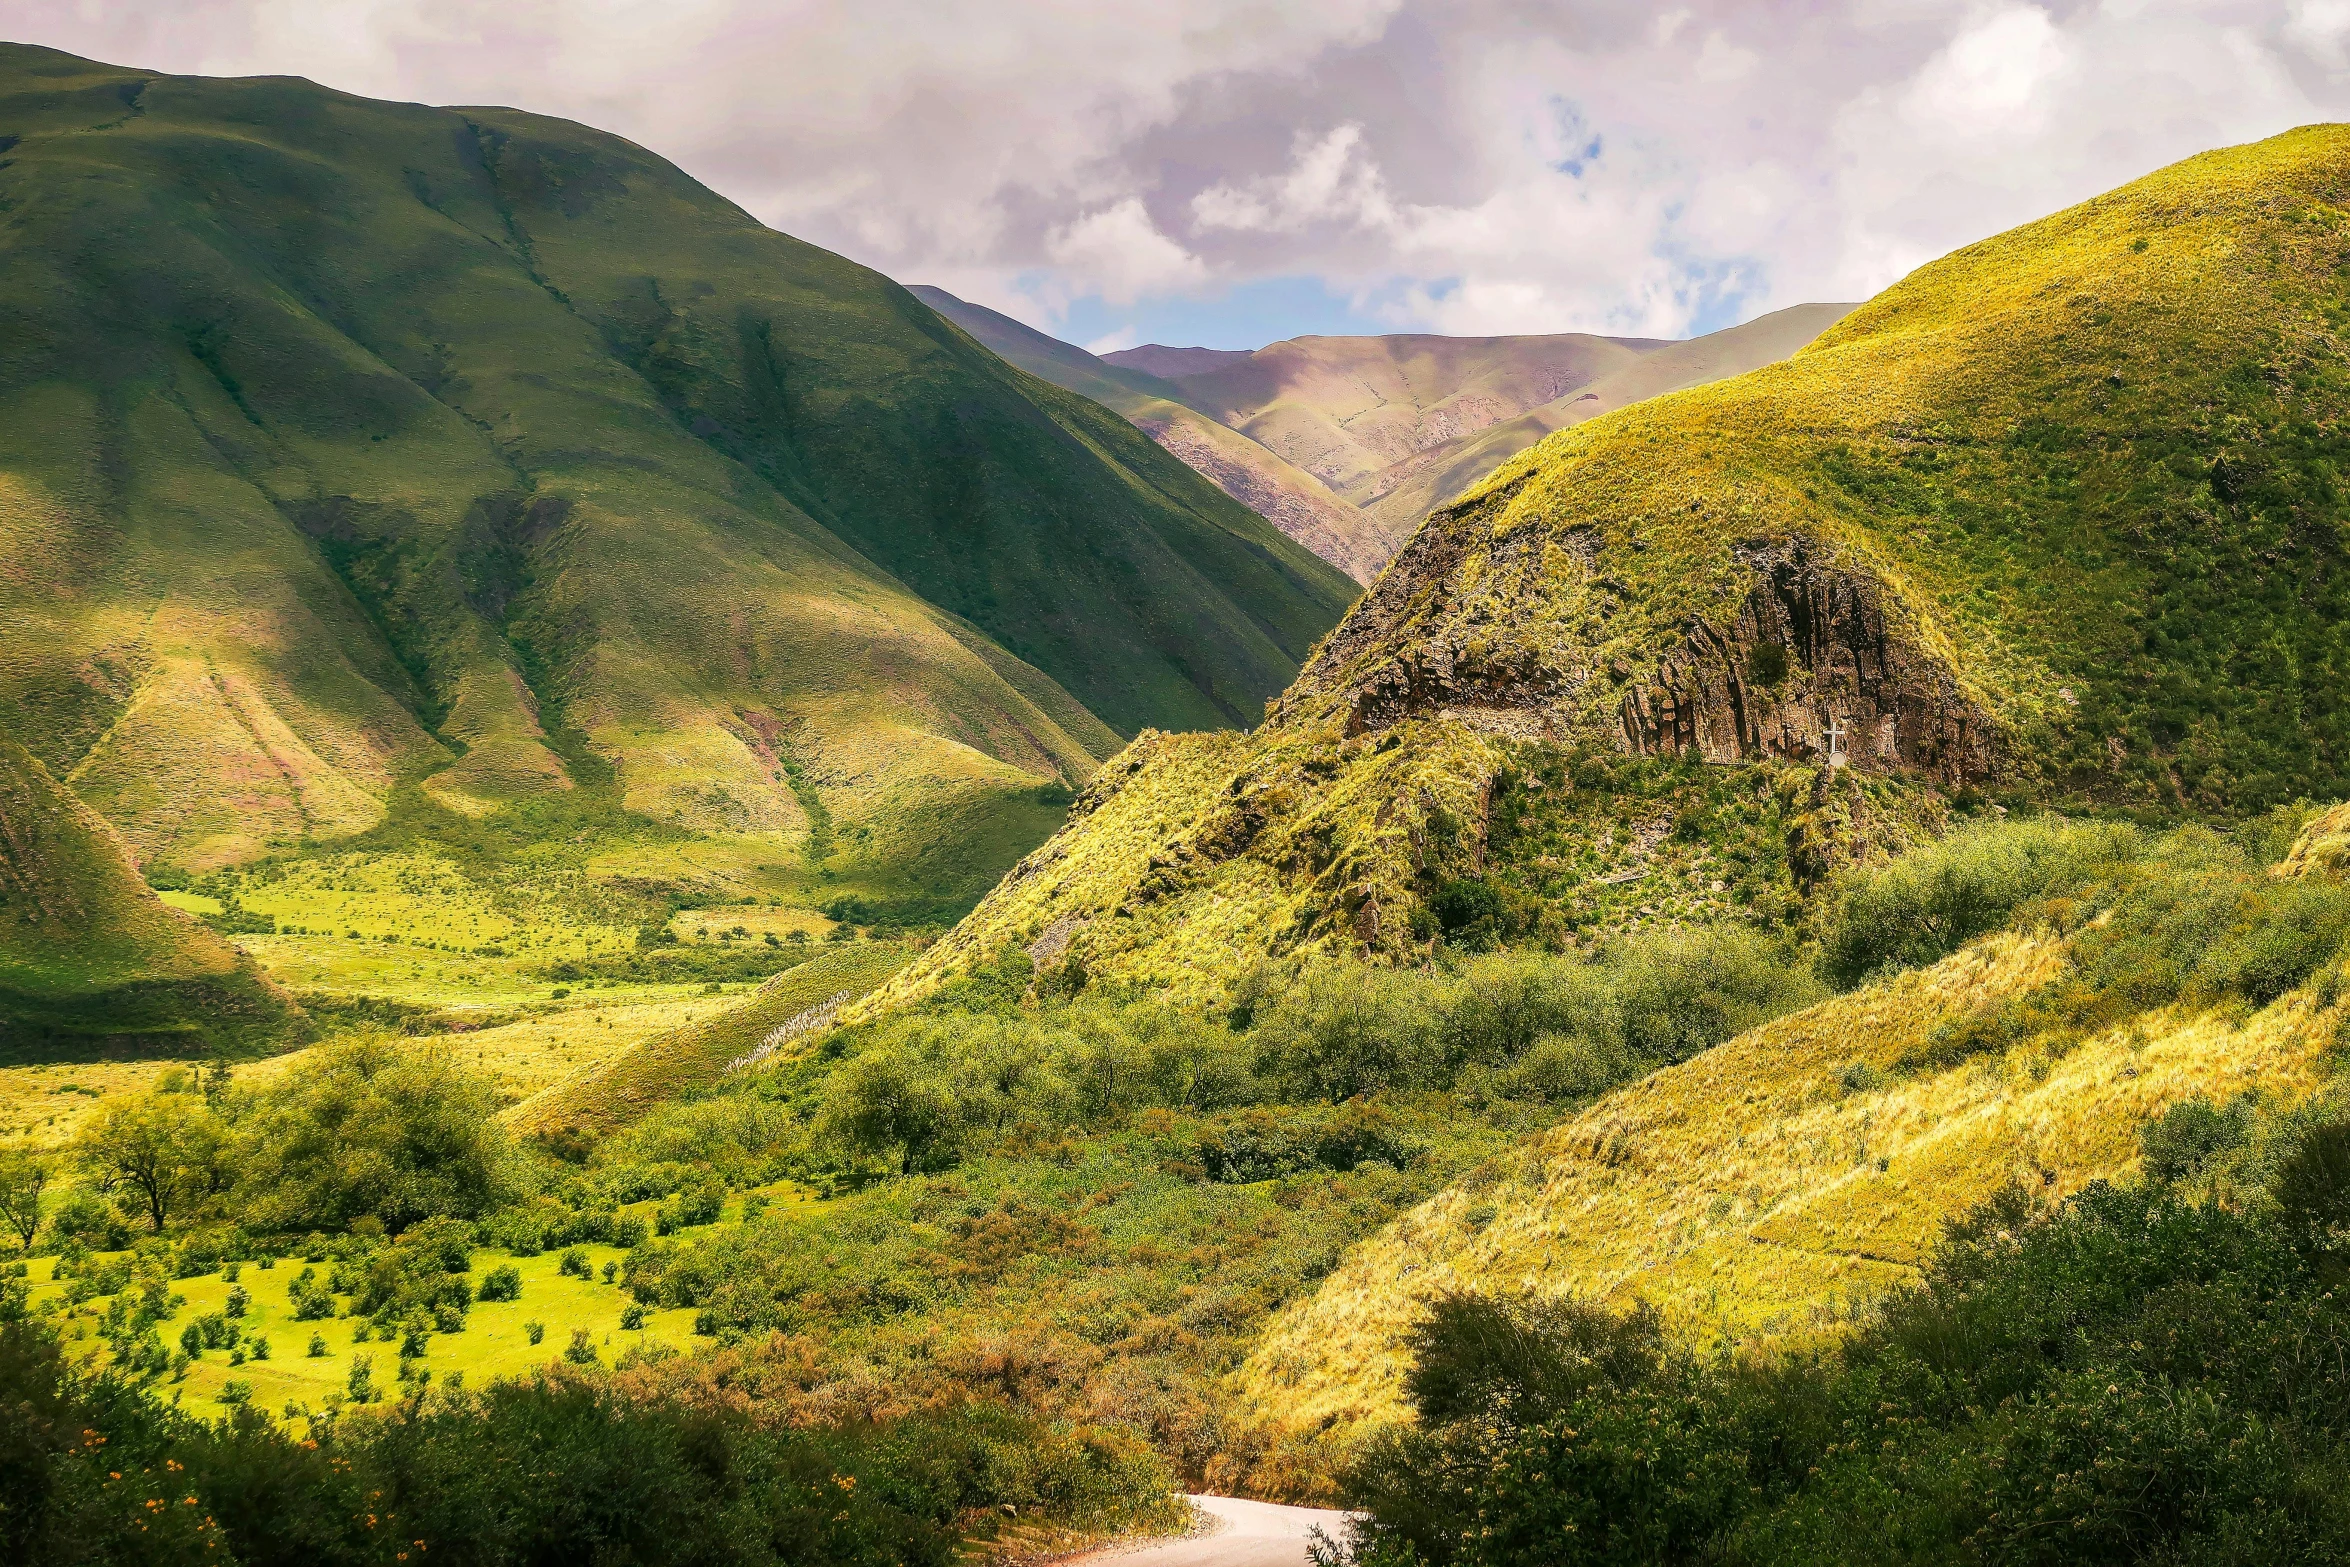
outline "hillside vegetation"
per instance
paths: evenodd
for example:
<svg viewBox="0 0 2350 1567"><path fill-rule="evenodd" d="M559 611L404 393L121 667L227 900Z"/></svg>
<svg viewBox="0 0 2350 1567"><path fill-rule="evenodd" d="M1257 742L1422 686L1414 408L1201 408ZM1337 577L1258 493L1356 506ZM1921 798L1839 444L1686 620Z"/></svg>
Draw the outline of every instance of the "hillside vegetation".
<svg viewBox="0 0 2350 1567"><path fill-rule="evenodd" d="M2350 934L2350 894L2269 876L2236 848L2191 828L2155 845L2109 829L2025 829L1968 833L1852 885L1827 936L1828 967L1839 949L1903 948L1902 931L1944 927L1927 951L1952 945L1951 912L2017 904L2016 928L1761 1028L1609 1096L1405 1218L1354 1254L1313 1299L1267 1334L1245 1372L1255 1406L1300 1429L1337 1432L1401 1418L1409 1335L1429 1304L1454 1292L1563 1298L1623 1311L1639 1304L1680 1344L1748 1351L1841 1333L1859 1306L1915 1279L1949 1225L2013 1185L2050 1204L2135 1167L2141 1127L2182 1103L2298 1105L2333 1076L2340 1029L2338 969L2301 988Z"/></svg>
<svg viewBox="0 0 2350 1567"><path fill-rule="evenodd" d="M2350 132L2326 126L2199 158L1921 269L1785 363L1623 409L1544 440L1419 532L1247 742L1142 739L1106 768L1063 833L1034 854L890 994L911 992L1004 943L1058 928L1090 975L1179 976L1198 953L1346 946L1400 954L1448 927L1572 935L1642 919L1730 910L1789 919L1836 868L1937 831L1947 799L1993 796L2224 816L2342 790L2350 748L2331 689L2345 661L2343 535L2334 483L2346 386L2337 355ZM1820 768L1834 742L1850 766Z"/></svg>
<svg viewBox="0 0 2350 1567"><path fill-rule="evenodd" d="M293 81L163 77L14 45L0 53L7 284L0 301L0 691L22 743L123 833L142 863L196 873L381 824L410 785L444 817L477 817L612 781L615 807L644 818L966 898L1047 827L1037 791L1079 785L1123 733L1151 724L1208 727L1251 719L1343 607L1352 586L1103 410L1005 366L882 277L769 230L642 149L578 126L515 112L377 104ZM931 863L968 840L999 856L981 865Z"/></svg>
<svg viewBox="0 0 2350 1567"><path fill-rule="evenodd" d="M251 962L200 923L165 906L140 878L120 837L4 732L0 732L0 1062L16 1067L31 1054L94 1038L141 1037L152 1047L194 1052L248 1048L301 1036L306 1022L284 993L261 977Z"/></svg>

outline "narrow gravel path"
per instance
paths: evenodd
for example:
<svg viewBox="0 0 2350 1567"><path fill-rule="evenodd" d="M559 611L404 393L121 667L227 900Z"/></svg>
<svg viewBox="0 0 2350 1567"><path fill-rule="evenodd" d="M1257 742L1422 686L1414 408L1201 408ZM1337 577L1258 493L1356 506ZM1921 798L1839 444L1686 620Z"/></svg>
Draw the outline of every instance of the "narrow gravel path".
<svg viewBox="0 0 2350 1567"><path fill-rule="evenodd" d="M1346 1515L1338 1511L1297 1507L1225 1497L1196 1495L1187 1497L1211 1522L1207 1531L1180 1539L1148 1541L1102 1549L1077 1559L1067 1567L1302 1567L1310 1561L1306 1540L1316 1526L1333 1540L1342 1539Z"/></svg>

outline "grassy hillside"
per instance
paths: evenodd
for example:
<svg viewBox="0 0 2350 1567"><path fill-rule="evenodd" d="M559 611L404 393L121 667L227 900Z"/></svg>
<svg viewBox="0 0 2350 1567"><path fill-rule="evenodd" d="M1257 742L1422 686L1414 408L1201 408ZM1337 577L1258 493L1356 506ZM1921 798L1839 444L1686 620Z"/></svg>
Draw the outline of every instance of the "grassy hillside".
<svg viewBox="0 0 2350 1567"><path fill-rule="evenodd" d="M54 1053L60 1042L205 1051L263 1046L299 1034L303 1019L284 994L258 976L252 963L210 930L164 905L140 878L121 839L6 733L0 733L0 1057L20 1058L28 1051Z"/></svg>
<svg viewBox="0 0 2350 1567"><path fill-rule="evenodd" d="M866 995L905 965L911 954L894 944L857 944L831 950L762 984L752 998L709 1019L665 1030L524 1100L507 1113L508 1124L533 1136L590 1139L627 1125L661 1104L720 1081L741 1064L754 1065L799 1042L820 1038L840 1005Z"/></svg>
<svg viewBox="0 0 2350 1567"><path fill-rule="evenodd" d="M1180 970L1188 950L1345 945L1400 952L1454 923L1557 934L1722 908L1787 919L1836 866L1932 832L1948 798L2008 797L2226 816L2345 787L2350 734L2329 691L2350 656L2337 428L2350 392L2330 346L2343 313L2350 132L2329 126L2198 158L1919 270L1782 365L1637 404L1545 439L1422 530L1332 636L1257 736L1214 759L1160 742L1136 745L1096 788L1145 789L1166 832L1108 811L1074 821L899 984L910 990L1024 932L1066 922L1089 973ZM1849 767L1820 769L1832 726Z"/></svg>
<svg viewBox="0 0 2350 1567"><path fill-rule="evenodd" d="M1160 445L1298 543L1366 584L1419 519L1402 528L1376 526L1316 478L1244 435L1184 404L1175 386L1137 370L1117 366L984 307L973 305L937 288L915 285L910 291L1010 363L1119 412Z"/></svg>
<svg viewBox="0 0 2350 1567"><path fill-rule="evenodd" d="M1583 1298L1621 1309L1649 1302L1678 1341L1738 1348L1818 1338L1842 1330L1865 1303L1912 1279L1949 1224L2019 1180L2050 1201L2135 1168L2141 1126L2191 1097L2224 1104L2250 1093L2289 1106L2326 1081L2339 1012L2301 992L2250 1016L2194 1008L2149 1015L2070 1047L2046 1041L1921 1072L1909 1063L1942 1031L2031 992L2063 971L2062 940L2003 934L1939 964L1771 1024L1614 1094L1408 1215L1354 1252L1314 1297L1269 1330L1243 1374L1248 1401L1285 1430L1348 1433L1400 1417L1406 1337L1429 1301L1452 1290Z"/></svg>
<svg viewBox="0 0 2350 1567"><path fill-rule="evenodd" d="M1251 718L1336 616L1352 586L1105 412L1005 366L885 279L769 230L643 150L585 128L521 114L370 103L296 81L169 78L15 46L0 52L0 246L0 692L28 749L122 831L143 864L198 872L387 822L455 822L529 807L570 834L613 813L764 847L766 859L962 898L1050 827L1053 792L1081 782L1124 733L1152 723L1209 726Z"/></svg>

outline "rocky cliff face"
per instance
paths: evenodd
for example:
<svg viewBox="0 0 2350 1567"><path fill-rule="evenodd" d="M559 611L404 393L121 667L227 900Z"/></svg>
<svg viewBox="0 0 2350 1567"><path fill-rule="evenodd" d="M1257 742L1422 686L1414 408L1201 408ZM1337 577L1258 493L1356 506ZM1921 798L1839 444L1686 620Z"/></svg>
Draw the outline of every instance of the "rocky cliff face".
<svg viewBox="0 0 2350 1567"><path fill-rule="evenodd" d="M1713 763L1770 757L1803 761L1842 758L1844 764L1868 770L1924 772L1954 786L1983 778L1995 767L1994 729L1988 717L1962 693L1946 664L1923 650L1898 615L1889 615L1883 585L1860 571L1837 569L1799 542L1737 551L1756 581L1728 626L1693 622L1684 641L1622 695L1619 711L1624 744L1637 755L1694 751Z"/></svg>
<svg viewBox="0 0 2350 1567"><path fill-rule="evenodd" d="M1481 542L1473 525L1424 528L1312 662L1275 716L1286 721L1335 708L1348 736L1381 732L1412 718L1444 718L1508 738L1599 741L1636 755L1696 754L1710 762L1837 760L1865 771L1920 773L1954 786L1985 778L1997 768L1996 729L1886 583L1866 567L1802 536L1736 545L1729 553L1748 588L1729 613L1686 617L1676 626L1641 625L1596 530L1531 526Z"/></svg>

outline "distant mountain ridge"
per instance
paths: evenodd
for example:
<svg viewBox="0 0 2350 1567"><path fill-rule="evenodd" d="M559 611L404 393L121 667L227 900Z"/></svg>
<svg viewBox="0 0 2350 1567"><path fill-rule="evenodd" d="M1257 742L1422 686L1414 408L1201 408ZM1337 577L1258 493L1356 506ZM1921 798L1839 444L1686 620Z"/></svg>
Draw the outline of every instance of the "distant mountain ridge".
<svg viewBox="0 0 2350 1567"><path fill-rule="evenodd" d="M1852 308L1844 305L1800 305L1688 342L1571 334L1478 338L1408 335L1292 338L1251 351L1149 345L1095 355L935 288L916 285L911 291L1020 367L1108 405L1290 536L1367 584L1429 511L1463 494L1501 462L1548 433L1635 399L1745 372L1793 352Z"/></svg>

